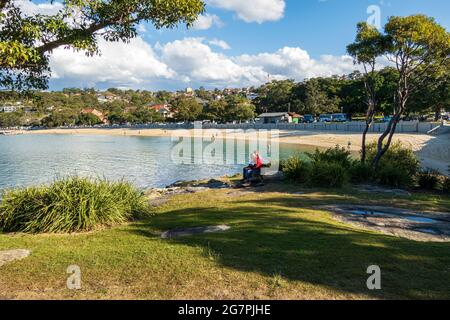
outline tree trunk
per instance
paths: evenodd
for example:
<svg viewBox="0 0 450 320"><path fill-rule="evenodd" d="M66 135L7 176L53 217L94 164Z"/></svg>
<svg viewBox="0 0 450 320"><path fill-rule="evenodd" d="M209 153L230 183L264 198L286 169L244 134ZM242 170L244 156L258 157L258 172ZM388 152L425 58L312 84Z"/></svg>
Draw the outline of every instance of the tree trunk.
<svg viewBox="0 0 450 320"><path fill-rule="evenodd" d="M397 106L396 111L394 108L394 115L387 127L384 133L379 137L377 147L377 153L372 163L373 168L377 171L381 159L384 155L389 149L398 124L402 116L406 110L406 104L410 94L407 73L405 67L398 71L400 72L400 77L398 81L397 92ZM387 143L385 143L385 138L388 138Z"/></svg>
<svg viewBox="0 0 450 320"><path fill-rule="evenodd" d="M436 108L435 111L435 119L433 120L438 121L439 121L441 117L441 113L442 111L441 106L440 106Z"/></svg>
<svg viewBox="0 0 450 320"><path fill-rule="evenodd" d="M367 135L370 129L373 124L375 116L377 110L376 87L375 81L373 77L375 70L375 60L373 60L371 64L371 72L369 73L367 72L367 68L364 64L364 69L366 73L364 80L364 85L367 97L367 102L366 125L362 137L361 158L361 162L364 163L366 162L367 154Z"/></svg>
<svg viewBox="0 0 450 320"><path fill-rule="evenodd" d="M405 110L406 102L406 97L401 97L400 99L398 111L396 113L389 123L385 131L380 137L378 141L377 149L377 153L373 161L372 165L376 171L377 170L381 159L388 150L389 149L398 124ZM388 138L387 143L384 143L386 138Z"/></svg>
<svg viewBox="0 0 450 320"><path fill-rule="evenodd" d="M367 135L372 125L373 125L375 113L375 109L373 105L370 107L366 118L366 126L363 133L362 138L361 158L361 162L364 163L366 162L367 154L367 142L366 144L367 139Z"/></svg>

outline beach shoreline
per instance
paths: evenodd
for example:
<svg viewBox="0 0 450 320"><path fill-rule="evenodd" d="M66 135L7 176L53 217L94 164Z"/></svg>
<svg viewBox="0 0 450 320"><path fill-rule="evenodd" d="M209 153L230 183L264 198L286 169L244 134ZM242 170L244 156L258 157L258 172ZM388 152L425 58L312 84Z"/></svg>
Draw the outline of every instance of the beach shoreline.
<svg viewBox="0 0 450 320"><path fill-rule="evenodd" d="M394 141L398 141L409 147L416 153L424 168L432 168L438 170L444 174L449 174L450 156L450 135L433 136L424 134L400 134L395 134ZM205 139L209 139L219 131L225 134L225 130L205 129L198 133L192 129L174 130L176 129L145 129L123 128L112 129L100 128L84 128L82 129L53 129L26 131L22 131L19 133L35 135L97 135L116 136L139 137L201 137ZM322 148L331 148L337 145L347 147L354 152L358 152L361 147L361 133L326 132L310 131L279 130L279 143L292 144ZM377 140L379 134L369 134L367 139L369 143Z"/></svg>

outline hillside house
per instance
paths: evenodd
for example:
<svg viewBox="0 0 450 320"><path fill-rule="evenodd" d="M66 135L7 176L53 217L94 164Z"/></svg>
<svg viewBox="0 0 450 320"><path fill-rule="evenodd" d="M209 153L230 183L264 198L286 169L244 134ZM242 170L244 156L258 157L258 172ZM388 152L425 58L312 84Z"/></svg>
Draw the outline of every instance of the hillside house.
<svg viewBox="0 0 450 320"><path fill-rule="evenodd" d="M149 107L149 109L154 111L160 114L164 119L172 118L174 114L173 113L169 105L165 104L161 105L154 105Z"/></svg>
<svg viewBox="0 0 450 320"><path fill-rule="evenodd" d="M83 114L91 114L97 117L105 124L109 123L108 122L107 118L104 113L98 110L90 108L86 108L88 109L84 109L80 112Z"/></svg>

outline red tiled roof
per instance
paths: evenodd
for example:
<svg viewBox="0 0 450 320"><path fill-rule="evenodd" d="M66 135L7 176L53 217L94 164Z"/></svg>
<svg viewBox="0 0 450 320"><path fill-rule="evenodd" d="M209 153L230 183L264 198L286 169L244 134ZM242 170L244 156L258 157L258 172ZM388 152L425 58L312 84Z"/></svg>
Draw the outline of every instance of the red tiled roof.
<svg viewBox="0 0 450 320"><path fill-rule="evenodd" d="M155 106L151 106L150 109L157 111L160 111L161 109L165 109L169 110L169 107L166 105L153 105Z"/></svg>

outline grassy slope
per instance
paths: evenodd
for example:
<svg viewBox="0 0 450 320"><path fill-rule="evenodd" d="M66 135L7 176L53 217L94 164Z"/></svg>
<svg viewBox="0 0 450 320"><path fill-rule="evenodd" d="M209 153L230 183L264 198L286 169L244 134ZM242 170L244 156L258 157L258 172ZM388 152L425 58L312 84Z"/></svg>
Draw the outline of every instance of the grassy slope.
<svg viewBox="0 0 450 320"><path fill-rule="evenodd" d="M423 243L383 235L354 228L336 221L328 213L314 210L313 206L340 202L349 203L396 204L407 207L446 210L450 207L450 198L418 194L411 199L394 200L390 197L356 193L352 190L331 192L309 191L303 195L294 195L292 191L299 191L296 186L272 186L258 193L241 194L228 190L178 196L157 209L154 217L122 227L81 235L0 235L0 250L15 248L27 248L33 250L32 257L0 267L0 298L96 298L181 299L190 298L265 299L414 298L450 298L450 243ZM233 228L225 233L204 235L168 241L159 240L158 232L172 228L215 224L228 224ZM375 292L366 289L366 267L372 264L381 265L383 290ZM82 290L76 292L66 289L66 268L73 264L80 265L82 272Z"/></svg>

